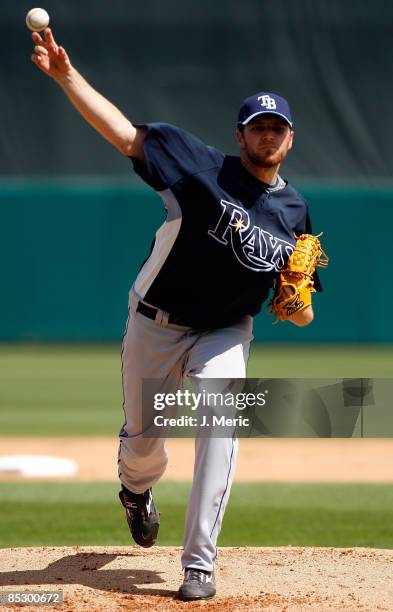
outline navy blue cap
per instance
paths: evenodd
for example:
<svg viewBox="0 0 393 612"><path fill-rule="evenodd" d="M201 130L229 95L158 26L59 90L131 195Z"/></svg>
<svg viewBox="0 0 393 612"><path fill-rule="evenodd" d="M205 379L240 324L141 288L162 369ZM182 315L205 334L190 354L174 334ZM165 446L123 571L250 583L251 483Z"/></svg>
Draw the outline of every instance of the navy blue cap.
<svg viewBox="0 0 393 612"><path fill-rule="evenodd" d="M273 114L282 117L289 125L292 129L293 122L289 105L287 101L282 97L274 93L261 92L245 99L239 111L238 120L238 127L246 125L256 117L265 114Z"/></svg>

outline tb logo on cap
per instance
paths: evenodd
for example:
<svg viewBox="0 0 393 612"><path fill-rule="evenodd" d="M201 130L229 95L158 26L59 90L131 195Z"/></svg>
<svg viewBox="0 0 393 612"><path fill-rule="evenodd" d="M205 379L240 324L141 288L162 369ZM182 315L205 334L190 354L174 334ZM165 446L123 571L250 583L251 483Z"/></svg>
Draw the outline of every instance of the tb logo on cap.
<svg viewBox="0 0 393 612"><path fill-rule="evenodd" d="M268 95L263 95L256 98L261 102L261 106L266 108L269 109L276 109L277 105L275 100L274 99Z"/></svg>

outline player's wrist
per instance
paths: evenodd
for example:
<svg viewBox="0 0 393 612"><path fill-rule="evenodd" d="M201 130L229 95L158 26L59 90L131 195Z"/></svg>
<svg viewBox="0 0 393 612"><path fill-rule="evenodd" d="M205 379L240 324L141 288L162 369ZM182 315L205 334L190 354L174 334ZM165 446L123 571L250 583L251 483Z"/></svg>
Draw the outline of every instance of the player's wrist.
<svg viewBox="0 0 393 612"><path fill-rule="evenodd" d="M299 327L304 327L313 322L314 316L312 305L308 305L303 309L295 313L287 319L294 324Z"/></svg>
<svg viewBox="0 0 393 612"><path fill-rule="evenodd" d="M54 79L61 87L66 88L69 86L73 85L77 79L78 74L76 70L73 66L70 66L66 71L61 73L61 74L54 76L53 77Z"/></svg>

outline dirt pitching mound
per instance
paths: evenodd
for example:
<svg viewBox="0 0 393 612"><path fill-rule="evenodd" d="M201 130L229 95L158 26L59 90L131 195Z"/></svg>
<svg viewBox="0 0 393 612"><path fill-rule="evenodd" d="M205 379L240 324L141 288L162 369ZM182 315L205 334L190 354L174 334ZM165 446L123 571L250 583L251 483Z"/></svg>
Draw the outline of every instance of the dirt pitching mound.
<svg viewBox="0 0 393 612"><path fill-rule="evenodd" d="M231 611L252 610L327 610L334 609L357 610L393 610L393 551L358 548L351 549L287 547L281 548L221 548L216 564L217 595L213 600L187 603L181 602L175 596L182 577L180 566L181 548L157 547L147 550L136 547L70 547L64 548L39 547L4 549L0 550L0 591L63 591L64 606L35 606L30 609L46 611L50 610L94 612L121 610L177 611L198 609ZM14 605L0 607L4 610L16 610Z"/></svg>

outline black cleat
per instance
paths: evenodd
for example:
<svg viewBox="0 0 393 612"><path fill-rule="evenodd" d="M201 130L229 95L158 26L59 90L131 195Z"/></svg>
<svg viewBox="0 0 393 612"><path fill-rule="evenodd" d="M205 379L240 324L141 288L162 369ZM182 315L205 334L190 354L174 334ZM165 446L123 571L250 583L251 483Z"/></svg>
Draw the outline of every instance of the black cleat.
<svg viewBox="0 0 393 612"><path fill-rule="evenodd" d="M122 504L125 508L127 521L133 538L137 544L143 547L150 547L154 545L156 541L159 528L160 518L152 497L152 493L151 488L141 494L136 494L131 492L122 485L122 489L119 493L119 497Z"/></svg>
<svg viewBox="0 0 393 612"><path fill-rule="evenodd" d="M216 593L214 572L209 572L201 570L189 568L185 568L185 575L183 583L179 590L178 594L179 600L188 601L212 598Z"/></svg>

